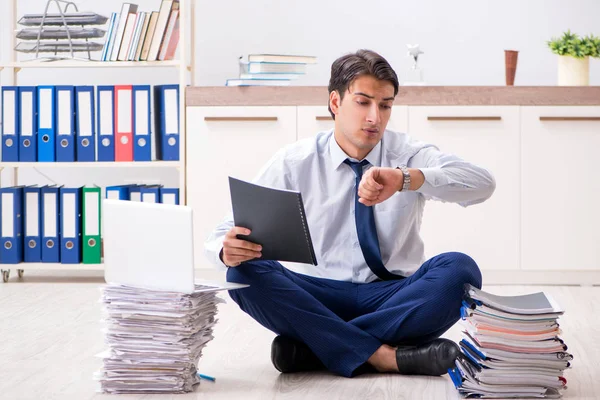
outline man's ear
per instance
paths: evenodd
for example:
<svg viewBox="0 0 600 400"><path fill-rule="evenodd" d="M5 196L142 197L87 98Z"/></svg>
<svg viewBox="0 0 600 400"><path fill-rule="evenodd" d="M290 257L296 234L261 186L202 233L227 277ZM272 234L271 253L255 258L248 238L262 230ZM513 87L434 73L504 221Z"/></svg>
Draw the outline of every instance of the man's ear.
<svg viewBox="0 0 600 400"><path fill-rule="evenodd" d="M342 99L341 98L338 91L336 90L335 90L330 93L329 102L330 110L336 115L338 114L338 110L341 104Z"/></svg>

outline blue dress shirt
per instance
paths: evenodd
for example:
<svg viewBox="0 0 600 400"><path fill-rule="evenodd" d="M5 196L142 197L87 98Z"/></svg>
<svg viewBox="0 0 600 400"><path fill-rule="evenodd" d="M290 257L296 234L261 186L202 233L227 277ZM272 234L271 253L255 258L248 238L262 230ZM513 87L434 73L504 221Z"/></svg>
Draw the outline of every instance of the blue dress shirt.
<svg viewBox="0 0 600 400"><path fill-rule="evenodd" d="M314 138L300 140L281 149L266 163L253 180L255 184L301 192L318 265L282 262L285 267L296 272L313 276L358 283L367 283L377 279L366 263L359 244L354 214L355 200L355 174L343 161L350 157L339 147L331 130L317 134ZM395 275L410 276L424 263L424 245L419 233L426 199L457 203L465 207L482 202L491 196L495 188L495 180L490 172L450 154L443 153L433 145L418 141L405 134L386 130L382 139L366 157L371 166L395 168L402 164L421 170L425 178L424 184L416 191L398 192L384 202L373 206L382 260L386 268ZM230 212L205 241L205 254L217 267L226 268L219 257L225 235L233 226L233 218Z"/></svg>

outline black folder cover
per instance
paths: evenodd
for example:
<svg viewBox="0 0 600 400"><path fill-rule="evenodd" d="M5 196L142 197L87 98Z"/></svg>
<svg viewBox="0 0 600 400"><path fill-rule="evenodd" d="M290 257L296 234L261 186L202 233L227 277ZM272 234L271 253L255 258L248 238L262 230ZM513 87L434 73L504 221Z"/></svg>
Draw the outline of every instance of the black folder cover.
<svg viewBox="0 0 600 400"><path fill-rule="evenodd" d="M300 192L265 187L229 177L229 181L234 221L235 226L243 227L252 230L250 235L238 235L239 239L245 240L262 245L262 260L290 261L317 265L316 259L307 222L302 198Z"/></svg>

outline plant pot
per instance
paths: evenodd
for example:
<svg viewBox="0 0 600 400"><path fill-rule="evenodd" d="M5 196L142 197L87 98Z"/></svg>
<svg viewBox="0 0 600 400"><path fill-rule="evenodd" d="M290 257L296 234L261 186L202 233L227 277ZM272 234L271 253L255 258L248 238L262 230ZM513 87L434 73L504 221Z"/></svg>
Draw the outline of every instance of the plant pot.
<svg viewBox="0 0 600 400"><path fill-rule="evenodd" d="M569 56L558 56L558 86L589 86L589 57L581 58L582 59Z"/></svg>

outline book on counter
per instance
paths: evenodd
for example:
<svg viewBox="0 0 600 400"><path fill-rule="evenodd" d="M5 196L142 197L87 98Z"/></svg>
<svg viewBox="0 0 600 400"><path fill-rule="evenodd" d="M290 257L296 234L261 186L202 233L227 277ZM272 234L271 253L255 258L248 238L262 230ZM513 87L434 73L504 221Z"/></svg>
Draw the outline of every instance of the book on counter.
<svg viewBox="0 0 600 400"><path fill-rule="evenodd" d="M226 86L290 86L290 80L286 79L258 79L252 78L250 79L227 79Z"/></svg>
<svg viewBox="0 0 600 400"><path fill-rule="evenodd" d="M292 55L280 54L249 54L248 56L239 56L239 78L227 79L225 85L228 86L289 86L292 80L295 80L307 73L307 65L316 64L317 60L315 56Z"/></svg>
<svg viewBox="0 0 600 400"><path fill-rule="evenodd" d="M317 64L317 56L296 55L276 54L248 54L248 62L279 63L288 63L311 64Z"/></svg>

